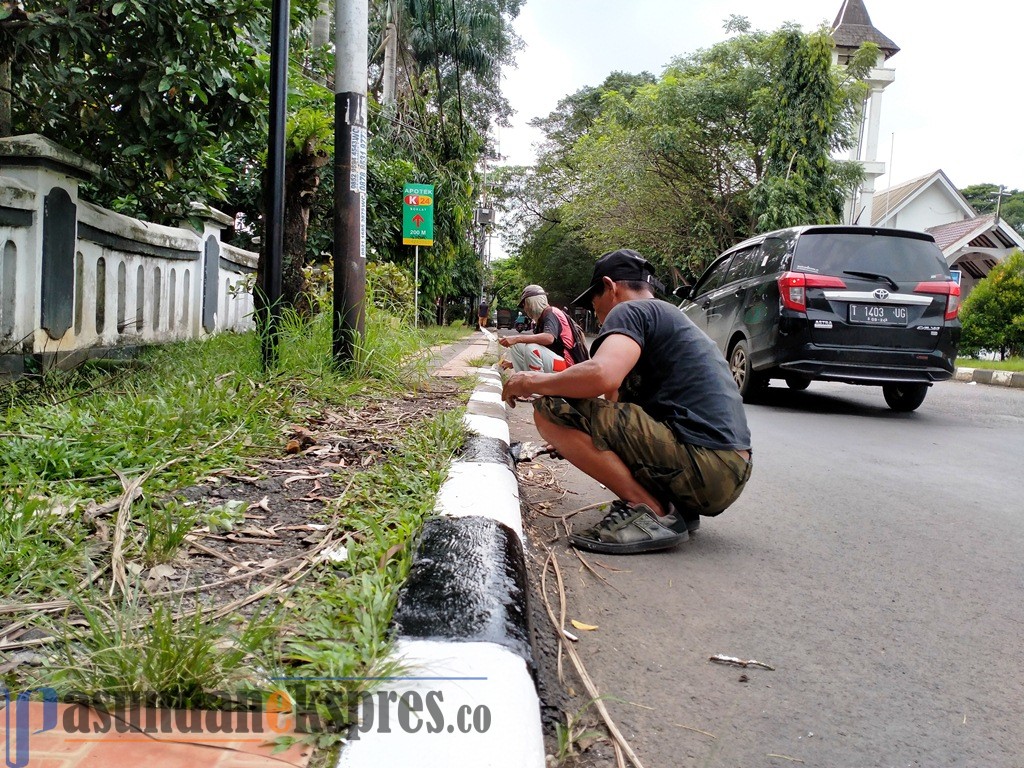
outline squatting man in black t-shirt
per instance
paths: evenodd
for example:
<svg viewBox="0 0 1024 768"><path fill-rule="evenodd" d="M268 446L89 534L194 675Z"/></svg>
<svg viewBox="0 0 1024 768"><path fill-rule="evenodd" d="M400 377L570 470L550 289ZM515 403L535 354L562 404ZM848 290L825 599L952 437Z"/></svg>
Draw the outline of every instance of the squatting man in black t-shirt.
<svg viewBox="0 0 1024 768"><path fill-rule="evenodd" d="M534 419L540 435L559 455L618 495L609 513L593 527L569 537L574 547L595 552L625 554L665 549L687 540L699 525L699 515L718 515L738 498L751 473L751 442L741 398L727 364L714 342L674 305L654 298L654 267L635 251L623 249L606 253L597 261L589 288L572 303L593 308L603 328L591 347L592 358L558 373L516 372L504 383L503 398L513 408L517 397L542 396L534 401Z"/></svg>

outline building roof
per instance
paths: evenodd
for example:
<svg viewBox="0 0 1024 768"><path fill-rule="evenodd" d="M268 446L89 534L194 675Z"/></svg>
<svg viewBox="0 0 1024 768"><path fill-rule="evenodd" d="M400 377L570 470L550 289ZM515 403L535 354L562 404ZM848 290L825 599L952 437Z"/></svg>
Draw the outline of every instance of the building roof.
<svg viewBox="0 0 1024 768"><path fill-rule="evenodd" d="M898 210L905 202L930 183L942 171L940 170L915 178L878 192L873 197L871 226L880 226L890 215Z"/></svg>
<svg viewBox="0 0 1024 768"><path fill-rule="evenodd" d="M887 59L899 52L899 47L890 39L873 26L865 6L862 0L844 0L832 28L832 35L837 47L855 49L865 42L876 43Z"/></svg>
<svg viewBox="0 0 1024 768"><path fill-rule="evenodd" d="M1021 237L1002 221L996 222L994 214L988 214L929 228L925 231L934 237L939 248L944 251L951 246L960 243L975 248L998 249L1008 249L1020 247Z"/></svg>
<svg viewBox="0 0 1024 768"><path fill-rule="evenodd" d="M994 215L987 215L963 220L928 228L926 231L934 237L937 245L943 251L950 246L963 240L969 236L975 237L991 227L994 220Z"/></svg>

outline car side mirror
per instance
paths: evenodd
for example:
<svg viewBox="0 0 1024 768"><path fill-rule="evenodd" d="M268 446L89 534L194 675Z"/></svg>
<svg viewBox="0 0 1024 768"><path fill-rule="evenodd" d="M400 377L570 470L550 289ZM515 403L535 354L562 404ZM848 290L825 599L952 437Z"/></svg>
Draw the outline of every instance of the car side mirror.
<svg viewBox="0 0 1024 768"><path fill-rule="evenodd" d="M673 290L673 295L682 300L685 300L691 297L692 286L684 283Z"/></svg>

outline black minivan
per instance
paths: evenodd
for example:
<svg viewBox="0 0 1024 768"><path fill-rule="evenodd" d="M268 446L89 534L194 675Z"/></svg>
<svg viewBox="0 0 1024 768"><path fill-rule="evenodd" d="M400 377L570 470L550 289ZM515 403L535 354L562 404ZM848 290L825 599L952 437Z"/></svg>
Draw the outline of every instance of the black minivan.
<svg viewBox="0 0 1024 768"><path fill-rule="evenodd" d="M795 389L805 389L814 379L881 386L887 405L897 411L913 411L922 403L931 383L952 378L960 334L959 312L960 291L932 237L926 233L882 228L813 225L790 228L753 237L726 251L711 264L693 287L676 292L684 299L680 307L723 350L744 399L749 399L776 377Z"/></svg>

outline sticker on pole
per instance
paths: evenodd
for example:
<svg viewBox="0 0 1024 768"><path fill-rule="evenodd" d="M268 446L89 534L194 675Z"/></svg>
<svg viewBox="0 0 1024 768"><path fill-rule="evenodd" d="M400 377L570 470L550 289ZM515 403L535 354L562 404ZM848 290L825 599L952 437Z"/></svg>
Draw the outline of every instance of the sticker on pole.
<svg viewBox="0 0 1024 768"><path fill-rule="evenodd" d="M434 189L433 185L413 184L405 184L403 191L403 245L433 246L433 211Z"/></svg>

